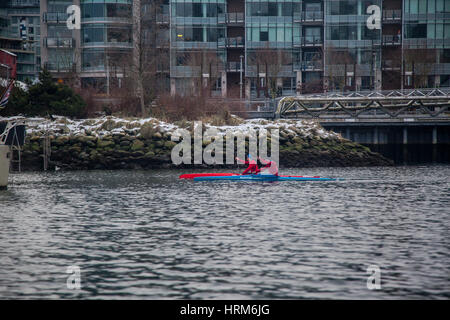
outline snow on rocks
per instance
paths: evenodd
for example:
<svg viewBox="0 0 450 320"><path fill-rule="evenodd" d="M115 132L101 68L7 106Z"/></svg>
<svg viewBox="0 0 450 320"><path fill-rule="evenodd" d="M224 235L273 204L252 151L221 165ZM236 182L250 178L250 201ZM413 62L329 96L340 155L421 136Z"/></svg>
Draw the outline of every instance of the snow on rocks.
<svg viewBox="0 0 450 320"><path fill-rule="evenodd" d="M51 116L52 119L40 118L27 118L21 117L5 118L2 120L22 119L26 121L26 125L27 133L33 135L40 135L46 132L56 135L87 135L99 137L114 134L123 134L137 136L139 137L144 130L143 127L150 128L155 132L159 132L162 135L170 135L177 129L181 128L179 125L167 122L154 118L120 118L112 116L108 116L97 118L74 120L60 116ZM228 131L235 135L245 134L252 130L256 130L265 129L269 131L272 129L280 129L280 134L299 136L312 138L335 139L341 140L343 138L339 134L323 129L317 121L305 120L284 120L286 119L272 121L263 119L252 119L250 120L243 120L237 125L214 126L207 123L203 124L205 129L216 129L218 135L225 135ZM183 128L191 128L192 122L186 121L181 124Z"/></svg>

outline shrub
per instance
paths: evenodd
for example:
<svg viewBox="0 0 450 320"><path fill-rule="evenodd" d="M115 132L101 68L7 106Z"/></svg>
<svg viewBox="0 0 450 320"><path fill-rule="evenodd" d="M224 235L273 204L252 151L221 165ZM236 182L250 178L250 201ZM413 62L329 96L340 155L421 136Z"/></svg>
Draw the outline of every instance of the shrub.
<svg viewBox="0 0 450 320"><path fill-rule="evenodd" d="M230 108L228 104L224 101L210 99L203 96L175 96L165 95L159 97L158 102L159 107L152 110L152 115L166 121L172 122L183 121L191 121L202 120L209 123L217 125L237 125L242 121L238 118L231 115ZM236 108L240 108L240 106L231 106L238 111Z"/></svg>

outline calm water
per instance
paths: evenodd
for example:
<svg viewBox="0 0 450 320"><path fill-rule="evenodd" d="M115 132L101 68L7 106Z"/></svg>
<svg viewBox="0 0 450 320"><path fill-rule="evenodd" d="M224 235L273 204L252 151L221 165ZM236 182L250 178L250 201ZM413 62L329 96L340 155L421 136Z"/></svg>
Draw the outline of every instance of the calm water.
<svg viewBox="0 0 450 320"><path fill-rule="evenodd" d="M9 191L0 191L0 298L38 298L201 299L228 299L371 298L390 299L405 298L450 299L450 199L449 194L450 166L423 166L387 168L323 168L284 170L284 173L341 177L347 180L336 182L198 182L177 180L180 171L102 171L27 173L12 175ZM374 264L381 268L381 290L367 290L367 267ZM72 265L81 267L81 290L68 290L66 268Z"/></svg>

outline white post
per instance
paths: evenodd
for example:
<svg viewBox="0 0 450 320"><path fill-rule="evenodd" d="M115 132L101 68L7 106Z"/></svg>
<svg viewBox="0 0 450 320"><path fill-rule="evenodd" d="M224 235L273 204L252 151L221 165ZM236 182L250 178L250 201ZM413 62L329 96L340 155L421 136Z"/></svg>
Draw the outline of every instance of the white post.
<svg viewBox="0 0 450 320"><path fill-rule="evenodd" d="M432 143L433 145L437 144L437 128L435 125L432 130Z"/></svg>
<svg viewBox="0 0 450 320"><path fill-rule="evenodd" d="M403 143L404 145L408 144L408 134L407 127L403 127Z"/></svg>
<svg viewBox="0 0 450 320"><path fill-rule="evenodd" d="M106 69L106 83L107 95L109 98L110 92L110 81L109 64L108 55L107 51L105 55Z"/></svg>
<svg viewBox="0 0 450 320"><path fill-rule="evenodd" d="M243 83L243 63L242 61L243 57L241 54L240 59L240 98L242 101Z"/></svg>
<svg viewBox="0 0 450 320"><path fill-rule="evenodd" d="M10 148L8 145L0 145L0 189L7 189L9 172L11 155Z"/></svg>

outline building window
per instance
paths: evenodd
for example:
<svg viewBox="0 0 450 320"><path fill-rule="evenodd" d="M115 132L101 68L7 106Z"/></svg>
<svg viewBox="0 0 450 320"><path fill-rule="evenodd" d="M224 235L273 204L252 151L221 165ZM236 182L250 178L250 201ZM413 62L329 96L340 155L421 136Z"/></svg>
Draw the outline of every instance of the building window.
<svg viewBox="0 0 450 320"><path fill-rule="evenodd" d="M362 77L361 78L361 88L364 89L371 89L371 77L369 76L364 76Z"/></svg>
<svg viewBox="0 0 450 320"><path fill-rule="evenodd" d="M100 3L92 3L90 4L82 4L81 9L82 14L82 18L93 18L104 17L105 15L104 9L105 10L104 4Z"/></svg>
<svg viewBox="0 0 450 320"><path fill-rule="evenodd" d="M440 86L443 87L450 87L450 75L441 75L440 78Z"/></svg>
<svg viewBox="0 0 450 320"><path fill-rule="evenodd" d="M268 31L260 31L259 40L260 41L268 41Z"/></svg>
<svg viewBox="0 0 450 320"><path fill-rule="evenodd" d="M406 75L405 78L405 85L408 86L412 86L412 76L410 75Z"/></svg>
<svg viewBox="0 0 450 320"><path fill-rule="evenodd" d="M353 86L353 78L352 76L348 76L347 78L347 82L346 85L350 87Z"/></svg>
<svg viewBox="0 0 450 320"><path fill-rule="evenodd" d="M426 38L427 36L427 24L409 24L411 25L407 25L406 32L406 37L409 38Z"/></svg>

